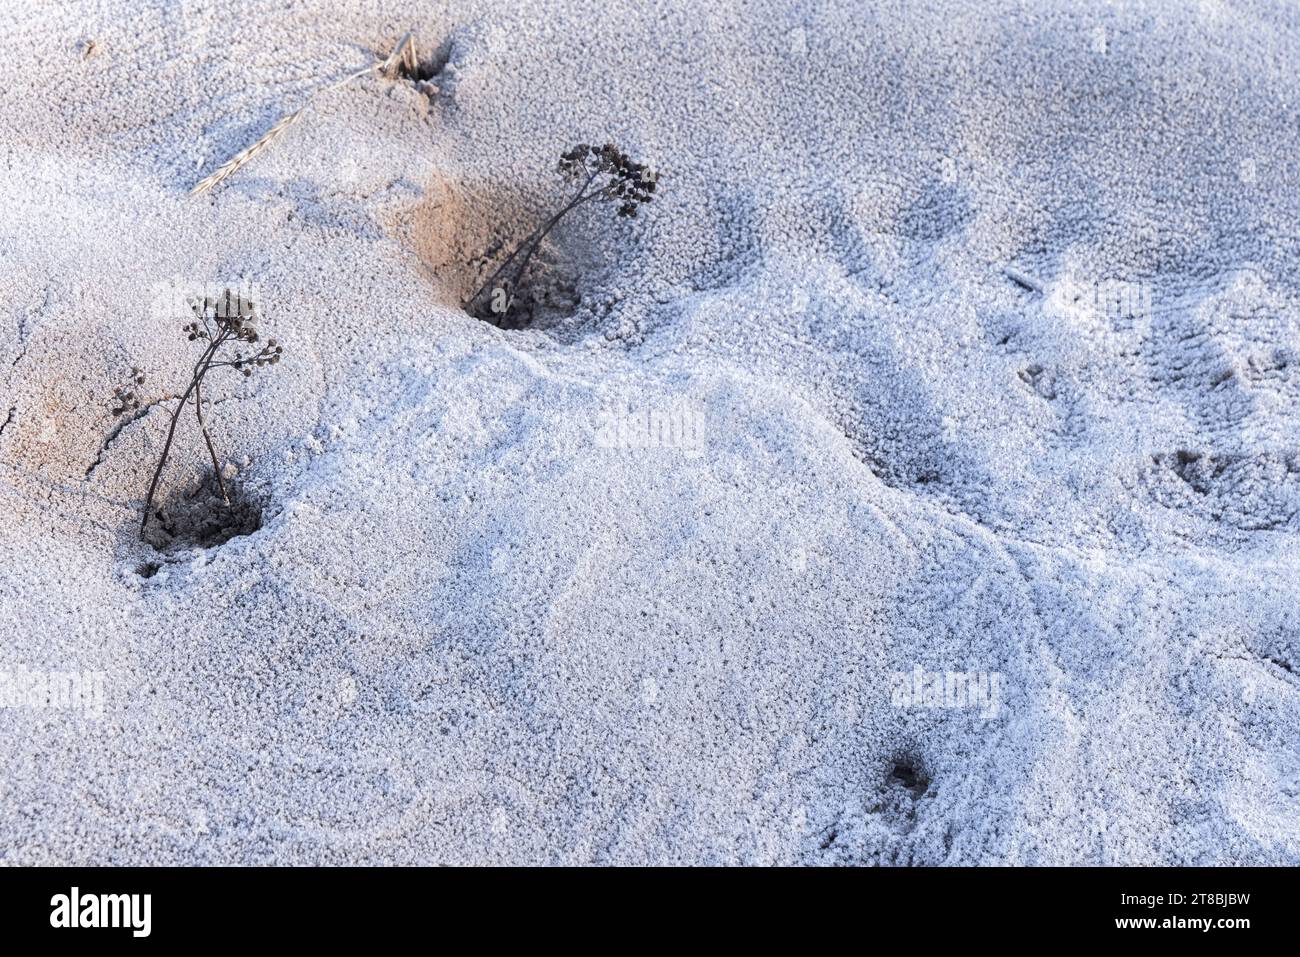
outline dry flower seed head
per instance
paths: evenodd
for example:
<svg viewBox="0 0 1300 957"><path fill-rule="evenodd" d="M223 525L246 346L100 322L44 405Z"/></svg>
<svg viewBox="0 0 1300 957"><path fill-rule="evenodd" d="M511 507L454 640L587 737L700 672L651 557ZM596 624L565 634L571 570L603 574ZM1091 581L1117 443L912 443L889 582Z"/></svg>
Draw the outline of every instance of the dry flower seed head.
<svg viewBox="0 0 1300 957"><path fill-rule="evenodd" d="M140 408L140 398L136 391L136 387L144 383L144 373L137 367L133 367L130 374L125 383L114 387L112 400L110 404L110 411L112 415L119 416Z"/></svg>

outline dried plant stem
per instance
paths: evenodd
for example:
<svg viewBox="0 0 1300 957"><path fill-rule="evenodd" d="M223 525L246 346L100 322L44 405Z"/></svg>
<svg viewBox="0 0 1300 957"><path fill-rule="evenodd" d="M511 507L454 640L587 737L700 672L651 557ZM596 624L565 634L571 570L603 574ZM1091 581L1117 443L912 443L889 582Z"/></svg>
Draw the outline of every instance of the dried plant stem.
<svg viewBox="0 0 1300 957"><path fill-rule="evenodd" d="M512 264L517 262L509 281L504 288L509 298L513 299L514 294L526 273L527 268L546 236L557 226L561 219L579 205L604 194L602 189L586 192L595 178L594 172L582 184L569 202L523 239L468 301L467 306L473 311L485 294L491 295L492 291L498 287L498 281Z"/></svg>
<svg viewBox="0 0 1300 957"><path fill-rule="evenodd" d="M196 382L192 381L173 412L163 450L152 477L146 498L140 533L142 538L147 528L156 491L171 449L180 415L189 397L196 387Z"/></svg>
<svg viewBox="0 0 1300 957"><path fill-rule="evenodd" d="M1008 266L1004 268L1004 274L1025 289L1043 294L1043 284L1035 278L1014 268Z"/></svg>
<svg viewBox="0 0 1300 957"><path fill-rule="evenodd" d="M204 419L202 409L201 378L196 384L194 398L196 417L210 456L219 490L225 504L230 505L230 499L227 491L215 448Z"/></svg>
<svg viewBox="0 0 1300 957"><path fill-rule="evenodd" d="M527 246L527 251L514 272L511 289L517 288L526 274L531 260L538 250L543 240L558 224L563 217L578 206L599 196L599 192L584 195L580 190L578 195L568 204L548 220L541 229L537 231L536 238Z"/></svg>
<svg viewBox="0 0 1300 957"><path fill-rule="evenodd" d="M212 340L194 367L190 384L182 395L172 415L164 447L152 477L146 499L141 527L142 537L147 527L155 494L171 450L180 416L191 396L194 398L196 415L211 458L219 489L226 504L230 502L215 449L203 417L201 387L203 379L211 367L220 348L230 337L225 333L221 333Z"/></svg>
<svg viewBox="0 0 1300 957"><path fill-rule="evenodd" d="M409 73L413 76L418 70L418 56L414 39L412 33L408 31L400 40L388 58L380 67L380 72L391 73L393 67L400 61Z"/></svg>
<svg viewBox="0 0 1300 957"><path fill-rule="evenodd" d="M388 58L356 71L311 95L297 110L280 118L263 136L228 160L192 188L189 195L198 195L209 191L232 175L266 149L297 121L316 98L338 89L354 80L374 72L390 73L398 63L405 65L413 73L417 64L414 39L409 31L401 39Z"/></svg>

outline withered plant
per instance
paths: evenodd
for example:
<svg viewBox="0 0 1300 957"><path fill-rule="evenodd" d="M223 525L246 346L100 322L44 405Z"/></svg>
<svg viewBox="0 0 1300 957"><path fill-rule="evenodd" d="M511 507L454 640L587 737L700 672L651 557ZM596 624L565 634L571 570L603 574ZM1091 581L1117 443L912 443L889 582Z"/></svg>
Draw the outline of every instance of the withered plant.
<svg viewBox="0 0 1300 957"><path fill-rule="evenodd" d="M147 491L140 531L143 538L152 514L155 496L173 445L181 415L191 406L210 457L217 488L226 504L231 502L219 457L205 418L205 388L208 374L217 369L231 369L249 378L256 371L279 363L284 349L275 339L262 340L251 322L258 318L254 303L227 290L216 298L206 297L189 300L194 319L182 328L189 342L200 343L202 351L193 366L189 381L172 412L167 434ZM115 390L112 411L114 415L125 415L140 409L139 391L145 381L145 374L138 368L133 368L127 382Z"/></svg>
<svg viewBox="0 0 1300 957"><path fill-rule="evenodd" d="M640 206L652 200L659 177L647 165L635 162L611 143L599 148L585 144L580 144L561 155L557 170L574 186L574 191L565 203L524 238L497 267L484 284L464 304L470 314L499 326L507 325L514 312L519 296L526 285L529 267L546 237L568 214L589 203L607 203L615 206L617 215L626 218L635 217Z"/></svg>

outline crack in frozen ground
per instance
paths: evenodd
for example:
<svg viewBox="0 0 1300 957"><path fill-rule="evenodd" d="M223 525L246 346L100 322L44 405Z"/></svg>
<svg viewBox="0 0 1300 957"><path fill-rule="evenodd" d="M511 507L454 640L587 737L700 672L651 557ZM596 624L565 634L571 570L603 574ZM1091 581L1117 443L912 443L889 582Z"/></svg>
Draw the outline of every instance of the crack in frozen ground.
<svg viewBox="0 0 1300 957"><path fill-rule="evenodd" d="M103 463L104 456L115 441L126 428L143 419L157 406L178 398L175 394L149 401L131 416L122 419L114 425L102 442L95 459L86 469L84 477L87 481L92 477L97 468ZM215 405L227 400L222 399L208 404Z"/></svg>
<svg viewBox="0 0 1300 957"><path fill-rule="evenodd" d="M11 363L11 368L17 367L26 357L28 353L28 341L30 336L33 316L42 314L49 308L52 298L52 290L50 286L45 286L44 297L40 306L34 309L28 308L22 310L18 321L17 336L18 354Z"/></svg>
<svg viewBox="0 0 1300 957"><path fill-rule="evenodd" d="M24 310L18 322L17 337L18 353L11 363L11 369L16 368L19 364L27 355L27 341L29 333L29 324L30 310Z"/></svg>

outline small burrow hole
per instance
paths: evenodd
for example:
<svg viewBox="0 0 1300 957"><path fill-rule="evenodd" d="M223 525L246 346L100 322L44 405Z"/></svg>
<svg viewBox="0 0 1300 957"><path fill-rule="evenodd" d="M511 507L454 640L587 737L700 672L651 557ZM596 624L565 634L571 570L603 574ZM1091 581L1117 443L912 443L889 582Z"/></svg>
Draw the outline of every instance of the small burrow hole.
<svg viewBox="0 0 1300 957"><path fill-rule="evenodd" d="M485 289L476 299L472 297L462 304L469 315L504 329L523 329L536 326L545 328L575 313L581 302L577 264L565 252L552 247L539 253L518 288L511 292L501 287Z"/></svg>
<svg viewBox="0 0 1300 957"><path fill-rule="evenodd" d="M154 561L146 561L137 566L136 573L140 578L146 579L154 577L162 568L162 564Z"/></svg>
<svg viewBox="0 0 1300 957"><path fill-rule="evenodd" d="M453 46L452 38L447 38L432 52L422 55L418 48L413 63L409 60L403 60L397 64L396 73L401 78L417 84L435 82L441 76L451 57Z"/></svg>
<svg viewBox="0 0 1300 957"><path fill-rule="evenodd" d="M891 763L888 780L891 785L900 786L911 792L914 798L918 798L925 793L930 784L930 778L920 760L913 755L905 754L894 757Z"/></svg>
<svg viewBox="0 0 1300 957"><path fill-rule="evenodd" d="M225 481L229 501L223 498L215 478L210 474L203 479L178 491L152 513L144 531L144 540L159 552L166 554L192 548L212 548L223 544L236 537L248 535L261 528L263 508L261 503L243 484L230 480Z"/></svg>
<svg viewBox="0 0 1300 957"><path fill-rule="evenodd" d="M525 198L520 191L497 183L437 179L430 183L422 200L393 223L394 233L413 250L429 274L447 294L445 304L463 309L469 316L507 330L536 329L559 335L565 323L579 312L590 276L597 272L592 244L582 228L569 228L567 223L554 230L540 243L518 288L509 291L504 284L490 285L489 280L530 237L531 230L548 216L562 200L563 192L529 191L531 198Z"/></svg>

